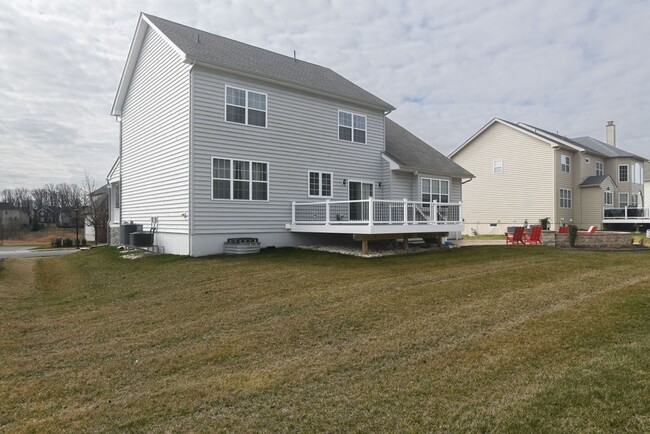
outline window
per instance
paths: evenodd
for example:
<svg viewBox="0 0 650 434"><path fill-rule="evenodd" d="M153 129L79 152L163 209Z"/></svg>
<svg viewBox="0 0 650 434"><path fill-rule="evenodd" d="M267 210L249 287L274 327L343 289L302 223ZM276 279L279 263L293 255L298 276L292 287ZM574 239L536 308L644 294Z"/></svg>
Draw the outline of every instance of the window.
<svg viewBox="0 0 650 434"><path fill-rule="evenodd" d="M622 182L628 182L629 180L629 169L628 165L619 165L618 167L619 177L619 181Z"/></svg>
<svg viewBox="0 0 650 434"><path fill-rule="evenodd" d="M339 140L351 141L359 143L366 143L366 116L354 114L349 112L339 111L338 113L339 121L338 119L339 131Z"/></svg>
<svg viewBox="0 0 650 434"><path fill-rule="evenodd" d="M572 191L569 189L562 189L562 187L559 191L560 195L560 208L572 208Z"/></svg>
<svg viewBox="0 0 650 434"><path fill-rule="evenodd" d="M639 206L639 194L637 193L631 195L631 206L636 208L637 207Z"/></svg>
<svg viewBox="0 0 650 434"><path fill-rule="evenodd" d="M619 207L623 208L628 206L629 204L629 197L628 193L619 193Z"/></svg>
<svg viewBox="0 0 650 434"><path fill-rule="evenodd" d="M604 192L604 197L603 199L604 205L609 206L613 206L613 192L608 190L607 190L605 191Z"/></svg>
<svg viewBox="0 0 650 434"><path fill-rule="evenodd" d="M643 177L642 168L641 164L637 163L634 163L632 167L632 182L639 184L643 184Z"/></svg>
<svg viewBox="0 0 650 434"><path fill-rule="evenodd" d="M501 160L493 160L493 174L499 174L503 173L503 161Z"/></svg>
<svg viewBox="0 0 650 434"><path fill-rule="evenodd" d="M226 86L226 121L230 122L257 126L266 127L266 102L267 96L264 94Z"/></svg>
<svg viewBox="0 0 650 434"><path fill-rule="evenodd" d="M115 194L115 200L114 207L116 208L120 208L120 191L119 184L113 184L112 188Z"/></svg>
<svg viewBox="0 0 650 434"><path fill-rule="evenodd" d="M268 200L268 163L239 160L212 158L212 199L219 199L250 200L260 201L264 201Z"/></svg>
<svg viewBox="0 0 650 434"><path fill-rule="evenodd" d="M570 165L571 159L569 156L565 155L561 155L560 157L560 161L561 171L563 172L570 173Z"/></svg>
<svg viewBox="0 0 650 434"><path fill-rule="evenodd" d="M308 174L308 196L313 197L332 197L332 181L333 177L332 173L327 172L309 171Z"/></svg>
<svg viewBox="0 0 650 434"><path fill-rule="evenodd" d="M443 203L449 203L449 181L447 180L434 179L426 178L422 178L421 186L422 188L422 202L431 202L435 201Z"/></svg>
<svg viewBox="0 0 650 434"><path fill-rule="evenodd" d="M602 176L604 173L604 166L603 162L596 161L595 164L596 173L594 174L597 176Z"/></svg>

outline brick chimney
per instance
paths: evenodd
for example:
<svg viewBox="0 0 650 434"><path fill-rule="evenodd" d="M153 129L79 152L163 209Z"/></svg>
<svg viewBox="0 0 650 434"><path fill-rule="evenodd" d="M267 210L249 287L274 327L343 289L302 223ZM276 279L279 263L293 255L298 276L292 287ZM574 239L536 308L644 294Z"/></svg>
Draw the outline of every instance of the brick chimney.
<svg viewBox="0 0 650 434"><path fill-rule="evenodd" d="M606 127L606 143L613 146L616 146L616 133L614 121L608 121Z"/></svg>

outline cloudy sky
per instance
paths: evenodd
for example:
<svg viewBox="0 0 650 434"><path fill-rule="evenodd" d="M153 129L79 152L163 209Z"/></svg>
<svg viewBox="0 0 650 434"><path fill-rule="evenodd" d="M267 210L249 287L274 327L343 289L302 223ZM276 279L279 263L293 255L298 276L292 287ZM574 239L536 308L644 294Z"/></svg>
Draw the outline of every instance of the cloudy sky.
<svg viewBox="0 0 650 434"><path fill-rule="evenodd" d="M606 120L616 120L618 145L625 149L650 158L650 1L519 0L439 0L435 1L327 0L202 0L188 1L160 0L0 0L0 189L20 186L35 187L47 182L80 182L85 170L98 180L104 179L118 153L118 125L109 113L140 11L142 11L291 56L295 49L300 59L330 67L398 108L391 117L446 155L495 116L525 122L572 137L587 135L604 140Z"/></svg>

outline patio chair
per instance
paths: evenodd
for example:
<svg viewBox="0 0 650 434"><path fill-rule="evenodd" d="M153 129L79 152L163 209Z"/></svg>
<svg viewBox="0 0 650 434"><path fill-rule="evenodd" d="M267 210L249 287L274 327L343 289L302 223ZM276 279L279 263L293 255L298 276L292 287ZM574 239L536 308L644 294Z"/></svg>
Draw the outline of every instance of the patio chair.
<svg viewBox="0 0 650 434"><path fill-rule="evenodd" d="M541 238L542 230L542 226L538 225L534 226L532 226L530 234L531 235L525 236L524 240L526 244L537 244L541 245L542 243Z"/></svg>
<svg viewBox="0 0 650 434"><path fill-rule="evenodd" d="M578 231L578 234L592 234L596 232L597 228L597 227L592 225L592 227L591 225L587 231Z"/></svg>
<svg viewBox="0 0 650 434"><path fill-rule="evenodd" d="M527 244L526 243L524 239L524 227L522 226L520 227L516 227L513 234L505 233L506 239L506 245L508 244L512 244L514 245L520 243L523 245Z"/></svg>
<svg viewBox="0 0 650 434"><path fill-rule="evenodd" d="M568 226L560 226L559 231L558 229L558 233L562 234L564 233L568 233Z"/></svg>

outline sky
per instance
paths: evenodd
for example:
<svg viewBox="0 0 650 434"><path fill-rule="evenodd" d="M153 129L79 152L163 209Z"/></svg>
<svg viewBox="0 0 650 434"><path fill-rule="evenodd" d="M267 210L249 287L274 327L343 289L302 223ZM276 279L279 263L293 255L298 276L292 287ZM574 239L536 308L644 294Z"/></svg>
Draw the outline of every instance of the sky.
<svg viewBox="0 0 650 434"><path fill-rule="evenodd" d="M561 0L432 0L428 1L336 0L207 0L203 1L145 0L0 0L0 188L39 187L46 183L81 182L85 172L102 183L118 154L119 128L110 111L140 12L147 13L287 55L295 51L300 59L328 67L398 108L389 116L446 155L495 117L524 122L570 137L590 136L604 141L606 121L614 120L617 127L617 144L624 149L650 159L650 1L641 0L612 1Z"/></svg>

